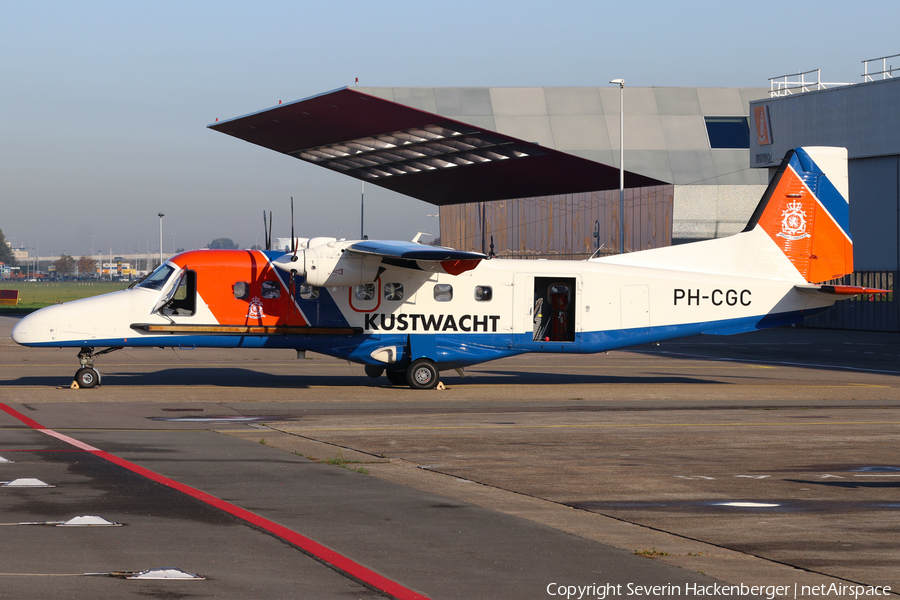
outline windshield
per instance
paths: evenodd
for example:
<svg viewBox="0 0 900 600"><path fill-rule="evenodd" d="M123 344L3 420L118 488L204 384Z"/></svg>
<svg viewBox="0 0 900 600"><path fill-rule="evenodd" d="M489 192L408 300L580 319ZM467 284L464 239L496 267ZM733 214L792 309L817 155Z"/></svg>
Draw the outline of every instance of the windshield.
<svg viewBox="0 0 900 600"><path fill-rule="evenodd" d="M145 279L135 287L153 290L161 290L171 275L175 270L175 268L168 264L164 264L159 267Z"/></svg>

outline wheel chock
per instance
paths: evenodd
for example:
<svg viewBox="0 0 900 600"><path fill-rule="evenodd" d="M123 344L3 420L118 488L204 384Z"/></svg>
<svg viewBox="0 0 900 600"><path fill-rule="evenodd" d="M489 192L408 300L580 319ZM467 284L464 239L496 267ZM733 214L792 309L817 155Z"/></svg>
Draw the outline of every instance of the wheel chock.
<svg viewBox="0 0 900 600"><path fill-rule="evenodd" d="M446 389L443 383L444 382L439 381L435 387L436 390L442 390Z"/></svg>
<svg viewBox="0 0 900 600"><path fill-rule="evenodd" d="M73 380L70 386L70 389L80 389L80 387L77 381Z"/></svg>

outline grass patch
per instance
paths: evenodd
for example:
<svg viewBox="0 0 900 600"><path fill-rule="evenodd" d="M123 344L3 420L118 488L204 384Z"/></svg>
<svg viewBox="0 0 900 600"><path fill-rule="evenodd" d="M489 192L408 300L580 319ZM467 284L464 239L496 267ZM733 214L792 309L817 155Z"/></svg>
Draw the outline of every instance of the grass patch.
<svg viewBox="0 0 900 600"><path fill-rule="evenodd" d="M651 557L662 556L669 556L669 553L660 551L658 551L654 548L641 550L640 551L636 550L633 551L633 554L641 556Z"/></svg>
<svg viewBox="0 0 900 600"><path fill-rule="evenodd" d="M379 463L381 461L349 461L344 458L340 449L335 456L316 462L321 462L327 464L337 466L349 470L364 474L369 474L369 471L364 467L352 467L347 465ZM307 457L312 460L316 460L311 457Z"/></svg>
<svg viewBox="0 0 900 600"><path fill-rule="evenodd" d="M0 289L17 289L19 293L19 300L17 306L0 306L0 312L18 313L36 310L47 306L122 290L127 288L130 282L22 282L2 281L0 285Z"/></svg>

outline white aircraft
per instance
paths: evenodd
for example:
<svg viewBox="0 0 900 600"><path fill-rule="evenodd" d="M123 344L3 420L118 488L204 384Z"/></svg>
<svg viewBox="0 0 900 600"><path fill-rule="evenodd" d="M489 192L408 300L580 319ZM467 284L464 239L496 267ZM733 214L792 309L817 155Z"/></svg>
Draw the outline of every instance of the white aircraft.
<svg viewBox="0 0 900 600"><path fill-rule="evenodd" d="M391 383L421 389L435 388L441 372L527 352L560 353L594 353L699 334L730 334L800 322L806 316L822 312L839 299L884 291L823 283L853 272L853 249L849 231L847 152L841 148L809 147L788 152L744 231L731 237L581 261L488 259L481 254L397 241L348 241L326 238L296 239L294 251L212 250L187 251L173 257L131 289L45 308L20 320L11 337L23 346L80 348L76 384L88 388L100 383L93 357L124 347L288 348L313 351L362 364L371 378L385 373Z"/></svg>

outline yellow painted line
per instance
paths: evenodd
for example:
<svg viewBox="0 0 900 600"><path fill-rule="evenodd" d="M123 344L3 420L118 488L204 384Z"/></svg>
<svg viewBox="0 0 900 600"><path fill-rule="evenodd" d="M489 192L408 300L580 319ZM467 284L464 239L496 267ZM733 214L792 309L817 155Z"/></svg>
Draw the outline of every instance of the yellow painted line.
<svg viewBox="0 0 900 600"><path fill-rule="evenodd" d="M887 421L885 422L801 422L747 423L676 423L672 424L658 423L636 424L575 424L553 425L491 425L443 426L387 427L337 428L327 428L275 427L275 431L308 432L372 431L403 431L426 430L499 429L532 429L615 428L629 428L650 427L654 428L677 427L738 427L761 426L798 426L803 427L813 425L840 426L859 425L900 425L900 421Z"/></svg>

